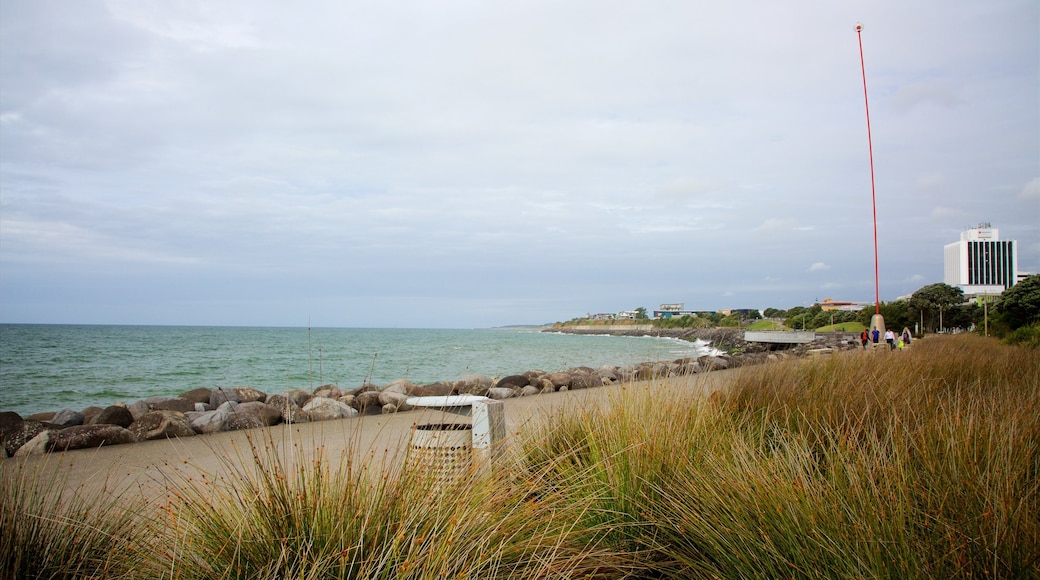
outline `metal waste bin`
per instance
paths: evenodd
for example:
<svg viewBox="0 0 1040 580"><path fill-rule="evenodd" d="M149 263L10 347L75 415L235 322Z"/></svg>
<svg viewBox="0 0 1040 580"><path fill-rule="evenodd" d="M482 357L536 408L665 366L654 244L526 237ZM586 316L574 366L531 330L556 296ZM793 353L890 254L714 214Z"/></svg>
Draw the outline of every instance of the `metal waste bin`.
<svg viewBox="0 0 1040 580"><path fill-rule="evenodd" d="M417 425L413 432L409 455L409 465L429 473L438 484L456 481L476 465L479 469L486 469L491 461L496 457L505 433L504 409L502 403L485 397L466 395L456 396L414 397L407 400L408 404L417 407L437 409L459 415L472 415L473 423L437 423Z"/></svg>
<svg viewBox="0 0 1040 580"><path fill-rule="evenodd" d="M431 482L438 484L451 484L456 482L468 472L472 465L472 425L457 423L419 424L413 433L409 455L409 462L411 467L429 475Z"/></svg>

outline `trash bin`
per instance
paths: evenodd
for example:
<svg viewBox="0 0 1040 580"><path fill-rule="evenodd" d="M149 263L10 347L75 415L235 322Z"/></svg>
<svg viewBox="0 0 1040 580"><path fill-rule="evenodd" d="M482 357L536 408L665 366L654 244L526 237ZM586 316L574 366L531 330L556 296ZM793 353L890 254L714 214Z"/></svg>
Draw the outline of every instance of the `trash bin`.
<svg viewBox="0 0 1040 580"><path fill-rule="evenodd" d="M458 482L472 467L473 429L472 424L455 423L419 424L413 432L408 459L410 467L429 474L430 481L437 484L450 484Z"/></svg>

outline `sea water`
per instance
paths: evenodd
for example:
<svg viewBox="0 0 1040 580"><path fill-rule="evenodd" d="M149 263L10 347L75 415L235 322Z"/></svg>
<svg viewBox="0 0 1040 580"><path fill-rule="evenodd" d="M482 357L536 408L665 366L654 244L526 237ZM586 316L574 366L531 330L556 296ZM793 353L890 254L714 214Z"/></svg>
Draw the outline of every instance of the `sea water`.
<svg viewBox="0 0 1040 580"><path fill-rule="evenodd" d="M470 373L498 377L533 370L555 371L580 366L624 365L707 354L708 345L661 338L569 335L524 328L459 330L453 329L391 329L36 325L4 324L0 326L0 411L16 411L24 416L36 412L110 405L153 396L176 395L191 389L224 386L250 386L271 394L297 388L311 390L326 383L352 389L367 382L382 386L397 379L408 379L418 384L455 380Z"/></svg>

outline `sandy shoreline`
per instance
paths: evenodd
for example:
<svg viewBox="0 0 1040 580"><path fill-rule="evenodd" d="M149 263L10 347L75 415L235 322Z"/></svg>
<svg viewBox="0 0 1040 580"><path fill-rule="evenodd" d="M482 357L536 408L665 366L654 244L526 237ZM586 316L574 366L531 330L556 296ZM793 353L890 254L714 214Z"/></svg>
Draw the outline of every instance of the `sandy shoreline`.
<svg viewBox="0 0 1040 580"><path fill-rule="evenodd" d="M40 456L0 460L0 473L10 476L21 460L30 468L38 466L45 470L58 469L69 490L79 489L86 493L103 489L112 493L141 495L152 498L164 493L168 479L196 478L202 475L220 476L232 465L252 466L250 441L274 445L282 451L299 449L309 456L321 448L333 464L346 453L354 453L371 466L403 458L415 426L423 423L468 422L468 418L436 410L415 410L395 414L363 416L351 419L276 426L260 429L226 432L179 439L150 441ZM604 405L637 389L682 389L706 395L723 387L738 369L667 379L621 384L504 400L507 437L512 437L546 417L565 409L576 411Z"/></svg>

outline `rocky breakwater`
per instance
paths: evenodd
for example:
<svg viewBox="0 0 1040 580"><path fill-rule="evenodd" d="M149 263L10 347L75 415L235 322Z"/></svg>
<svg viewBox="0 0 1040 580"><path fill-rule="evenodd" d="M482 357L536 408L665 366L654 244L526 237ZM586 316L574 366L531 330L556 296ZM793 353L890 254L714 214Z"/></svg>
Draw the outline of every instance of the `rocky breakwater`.
<svg viewBox="0 0 1040 580"><path fill-rule="evenodd" d="M762 353L782 353L787 356L799 356L826 351L850 350L860 346L856 334L846 332L816 333L813 342L801 344L784 344L749 342L744 339L744 330L735 328L657 328L642 326L633 329L625 325L573 325L554 327L545 331L569 334L591 334L638 337L647 336L673 338L691 341L703 341L712 348L744 364L757 362Z"/></svg>
<svg viewBox="0 0 1040 580"><path fill-rule="evenodd" d="M402 378L382 387L368 384L350 390L327 384L310 391L299 389L271 395L247 386L193 389L176 396L146 398L133 403L35 414L25 418L12 411L0 412L0 436L4 457L31 455L178 437L188 437L217 432L266 427L282 423L297 423L344 419L366 414L393 413L412 410L406 400L411 397L467 394L483 396L499 400L554 392L598 387L618 382L680 376L734 367L776 358L774 354L762 357L720 355L599 368L579 367L553 372L537 370L496 378L477 374L464 376L455 381L418 385Z"/></svg>

